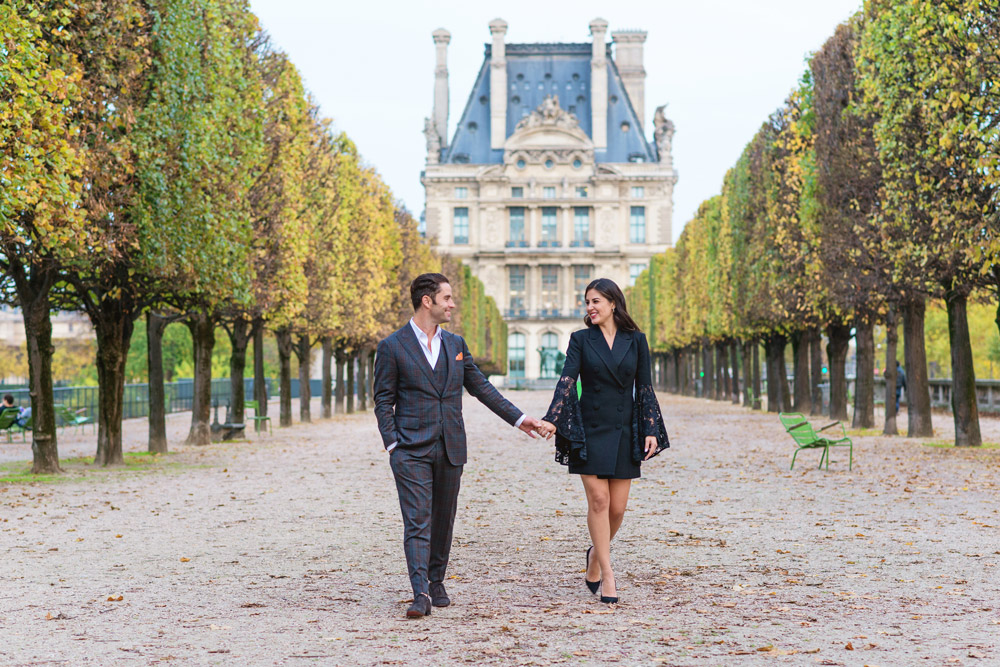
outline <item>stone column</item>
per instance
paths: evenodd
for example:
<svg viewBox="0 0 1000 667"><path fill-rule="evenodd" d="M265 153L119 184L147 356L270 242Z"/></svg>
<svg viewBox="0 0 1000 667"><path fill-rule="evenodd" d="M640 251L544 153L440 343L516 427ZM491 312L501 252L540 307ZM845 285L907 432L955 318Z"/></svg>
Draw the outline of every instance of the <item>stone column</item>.
<svg viewBox="0 0 1000 667"><path fill-rule="evenodd" d="M448 145L447 128L449 112L449 77L447 65L447 49L451 36L449 31L440 28L431 33L436 47L436 58L433 115L434 125L440 139L442 149Z"/></svg>
<svg viewBox="0 0 1000 667"><path fill-rule="evenodd" d="M502 148L506 138L507 80L504 38L509 24L498 18L491 21L489 25L492 39L490 75L490 110L491 126L490 130L491 148L496 149Z"/></svg>
<svg viewBox="0 0 1000 667"><path fill-rule="evenodd" d="M608 26L608 21L598 18L590 22L589 26L593 40L592 49L591 72L591 94L592 140L596 151L604 150L607 146L607 114L608 96L606 51L605 36Z"/></svg>

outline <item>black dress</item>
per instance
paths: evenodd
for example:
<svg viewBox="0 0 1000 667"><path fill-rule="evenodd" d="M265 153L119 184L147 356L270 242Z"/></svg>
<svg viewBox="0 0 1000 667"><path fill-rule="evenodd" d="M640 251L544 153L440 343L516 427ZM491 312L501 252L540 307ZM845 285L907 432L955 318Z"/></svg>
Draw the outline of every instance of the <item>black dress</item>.
<svg viewBox="0 0 1000 667"><path fill-rule="evenodd" d="M631 479L640 477L640 466L645 454L645 436L657 436L656 454L670 446L661 413L652 388L650 357L647 341L641 332L618 331L610 350L599 327L592 326L571 335L563 371L545 419L556 426L556 461L569 466L569 473L594 475L608 479ZM576 383L579 375L583 391L578 401Z"/></svg>

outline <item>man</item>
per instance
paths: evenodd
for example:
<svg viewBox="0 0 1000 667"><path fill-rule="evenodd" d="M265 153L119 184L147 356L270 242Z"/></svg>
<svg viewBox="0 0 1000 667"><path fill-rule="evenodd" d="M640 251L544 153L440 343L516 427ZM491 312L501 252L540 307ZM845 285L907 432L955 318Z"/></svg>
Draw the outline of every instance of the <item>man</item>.
<svg viewBox="0 0 1000 667"><path fill-rule="evenodd" d="M533 437L533 431L541 427L539 420L526 416L495 389L476 366L463 338L442 329L439 325L449 322L455 305L449 280L440 273L420 274L409 287L414 316L406 325L378 343L374 374L375 413L384 445L389 454L404 523L404 549L414 599L405 616L416 619L430 614L432 606L445 607L451 603L443 584L449 557L461 475L468 456L462 411L463 387L502 419Z"/></svg>
<svg viewBox="0 0 1000 667"><path fill-rule="evenodd" d="M895 391L896 411L897 415L899 413L900 401L903 390L906 388L906 377L905 372L899 361L896 359L896 382Z"/></svg>
<svg viewBox="0 0 1000 667"><path fill-rule="evenodd" d="M25 428L31 415L31 407L27 407L17 408L13 395L9 394L5 394L0 405L0 413L8 409L13 408L18 409L18 416L13 422L22 428Z"/></svg>

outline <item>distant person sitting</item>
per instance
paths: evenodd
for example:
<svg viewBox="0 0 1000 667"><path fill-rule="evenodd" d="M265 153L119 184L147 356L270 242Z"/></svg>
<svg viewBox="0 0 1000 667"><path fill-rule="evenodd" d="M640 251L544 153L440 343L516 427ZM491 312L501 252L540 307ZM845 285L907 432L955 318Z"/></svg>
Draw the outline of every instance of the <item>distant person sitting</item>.
<svg viewBox="0 0 1000 667"><path fill-rule="evenodd" d="M0 403L0 412L7 409L16 407L14 401L14 396L8 393L3 396L2 403Z"/></svg>
<svg viewBox="0 0 1000 667"><path fill-rule="evenodd" d="M896 409L897 415L899 411L900 399L903 391L906 387L906 377L905 372L898 359L896 362L896 384L895 389Z"/></svg>

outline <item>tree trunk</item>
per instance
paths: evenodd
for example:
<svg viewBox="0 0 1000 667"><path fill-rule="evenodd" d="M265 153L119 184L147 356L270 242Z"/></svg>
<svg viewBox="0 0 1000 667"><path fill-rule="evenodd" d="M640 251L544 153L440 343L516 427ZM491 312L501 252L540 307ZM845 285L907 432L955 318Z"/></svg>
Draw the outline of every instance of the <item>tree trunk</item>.
<svg viewBox="0 0 1000 667"><path fill-rule="evenodd" d="M62 472L59 462L57 432L53 390L52 363L54 348L52 343L51 308L49 298L49 288L45 288L44 294L33 294L26 300L19 294L26 336L26 344L28 352L32 434L31 446L33 458L32 474Z"/></svg>
<svg viewBox="0 0 1000 667"><path fill-rule="evenodd" d="M334 410L335 414L342 414L344 411L346 376L345 368L347 357L342 347L337 347L335 351L336 373L334 394L335 398Z"/></svg>
<svg viewBox="0 0 1000 667"><path fill-rule="evenodd" d="M811 379L810 383L811 391L811 403L810 415L822 415L824 412L822 389L821 385L823 381L822 362L822 336L819 329L814 327L810 331L809 336L810 358L810 367Z"/></svg>
<svg viewBox="0 0 1000 667"><path fill-rule="evenodd" d="M124 406L124 386L126 361L134 324L131 311L120 299L106 298L97 306L101 312L97 318L92 318L98 345L97 360L99 414L98 419L98 440L95 464L105 466L123 463L122 440L122 425Z"/></svg>
<svg viewBox="0 0 1000 667"><path fill-rule="evenodd" d="M719 341L714 344L716 376L715 399L721 401L727 400L729 388L728 383L728 377L726 357L726 343L723 341Z"/></svg>
<svg viewBox="0 0 1000 667"><path fill-rule="evenodd" d="M951 399L955 428L955 447L977 447L982 445L978 411L975 375L967 314L967 296L956 289L949 289L945 294L948 316L952 372L952 382Z"/></svg>
<svg viewBox="0 0 1000 667"><path fill-rule="evenodd" d="M906 302L903 307L904 358L906 378L906 389L908 420L908 437L926 437L933 436L933 432L924 335L925 310L926 306L923 298Z"/></svg>
<svg viewBox="0 0 1000 667"><path fill-rule="evenodd" d="M147 333L148 397L149 401L148 420L148 451L152 453L168 453L165 419L166 413L166 400L162 348L162 338L169 320L150 310L146 317Z"/></svg>
<svg viewBox="0 0 1000 667"><path fill-rule="evenodd" d="M873 330L873 323L870 319L858 318L855 323L856 357L856 371L854 412L852 428L873 428L875 424L874 419L874 368L875 356Z"/></svg>
<svg viewBox="0 0 1000 667"><path fill-rule="evenodd" d="M231 395L229 421L232 423L245 424L245 372L247 353L250 341L253 337L252 323L244 319L238 318L233 321L229 332L232 350L230 361L230 391Z"/></svg>
<svg viewBox="0 0 1000 667"><path fill-rule="evenodd" d="M703 398L715 398L715 381L713 365L713 346L707 339L702 346L703 370Z"/></svg>
<svg viewBox="0 0 1000 667"><path fill-rule="evenodd" d="M895 306L890 305L885 321L886 330L885 385L885 419L883 435L898 435L897 420L896 395L897 373L896 362L898 342L898 319Z"/></svg>
<svg viewBox="0 0 1000 667"><path fill-rule="evenodd" d="M311 344L309 335L300 335L295 350L299 366L300 398L300 421L303 423L311 423L311 387L310 383L311 351Z"/></svg>
<svg viewBox="0 0 1000 667"><path fill-rule="evenodd" d="M794 391L793 410L807 415L811 410L811 401L809 363L809 339L807 331L796 331L791 337L793 352L793 373Z"/></svg>
<svg viewBox="0 0 1000 667"><path fill-rule="evenodd" d="M850 327L842 324L830 324L828 328L828 337L827 354L829 366L830 386L830 418L837 420L844 421L848 420L847 407L847 388L845 367L850 338Z"/></svg>
<svg viewBox="0 0 1000 667"><path fill-rule="evenodd" d="M741 349L743 378L742 405L751 409L753 401L752 398L754 391L752 385L752 372L751 370L753 354L752 349L753 343L745 339L741 343Z"/></svg>
<svg viewBox="0 0 1000 667"><path fill-rule="evenodd" d="M332 370L331 366L332 362L332 340L330 336L326 336L321 339L322 347L322 380L321 405L322 417L327 419L332 417Z"/></svg>
<svg viewBox="0 0 1000 667"><path fill-rule="evenodd" d="M731 339L729 345L730 365L732 369L730 388L730 399L733 405L739 405L741 401L740 388L739 355L739 342L735 339Z"/></svg>
<svg viewBox="0 0 1000 667"><path fill-rule="evenodd" d="M194 352L194 375L192 421L187 443L195 445L207 445L211 443L211 406L212 353L215 343L213 318L207 313L198 312L188 320L187 325L191 332Z"/></svg>
<svg viewBox="0 0 1000 667"><path fill-rule="evenodd" d="M280 398L279 403L279 425L283 427L292 426L291 393L291 359L293 344L291 332L287 327L282 327L276 331L280 370L279 383Z"/></svg>
<svg viewBox="0 0 1000 667"><path fill-rule="evenodd" d="M767 411L773 413L780 412L780 383L778 378L779 372L777 360L777 344L775 340L777 334L769 334L765 339L765 361L767 372Z"/></svg>
<svg viewBox="0 0 1000 667"><path fill-rule="evenodd" d="M761 410L761 394L762 390L761 371L759 356L760 343L756 339L751 342L752 348L752 390L753 394L752 399L752 410Z"/></svg>
<svg viewBox="0 0 1000 667"><path fill-rule="evenodd" d="M374 373L375 349L370 349L366 355L365 360L367 365L366 378L368 390L367 394L370 406L374 410Z"/></svg>
<svg viewBox="0 0 1000 667"><path fill-rule="evenodd" d="M347 376L346 383L346 414L352 414L355 410L355 355L348 355L346 359L346 372Z"/></svg>
<svg viewBox="0 0 1000 667"><path fill-rule="evenodd" d="M264 323L262 318L256 318L253 323L254 369L254 399L258 406L254 416L267 416L268 397L264 361ZM266 430L265 421L255 421L258 430Z"/></svg>
<svg viewBox="0 0 1000 667"><path fill-rule="evenodd" d="M367 353L366 349L362 347L358 352L357 360L358 370L358 378L357 382L358 388L358 411L365 411L367 408L367 391L368 387L367 376Z"/></svg>
<svg viewBox="0 0 1000 667"><path fill-rule="evenodd" d="M785 350L788 344L788 338L782 333L779 338L774 344L778 347L776 359L779 375L779 398L782 411L789 412L792 410L792 397L787 377L787 367L785 359Z"/></svg>
<svg viewBox="0 0 1000 667"><path fill-rule="evenodd" d="M699 345L694 345L691 352L692 360L693 396L700 398L704 396L704 385L702 369L703 365L703 354Z"/></svg>

